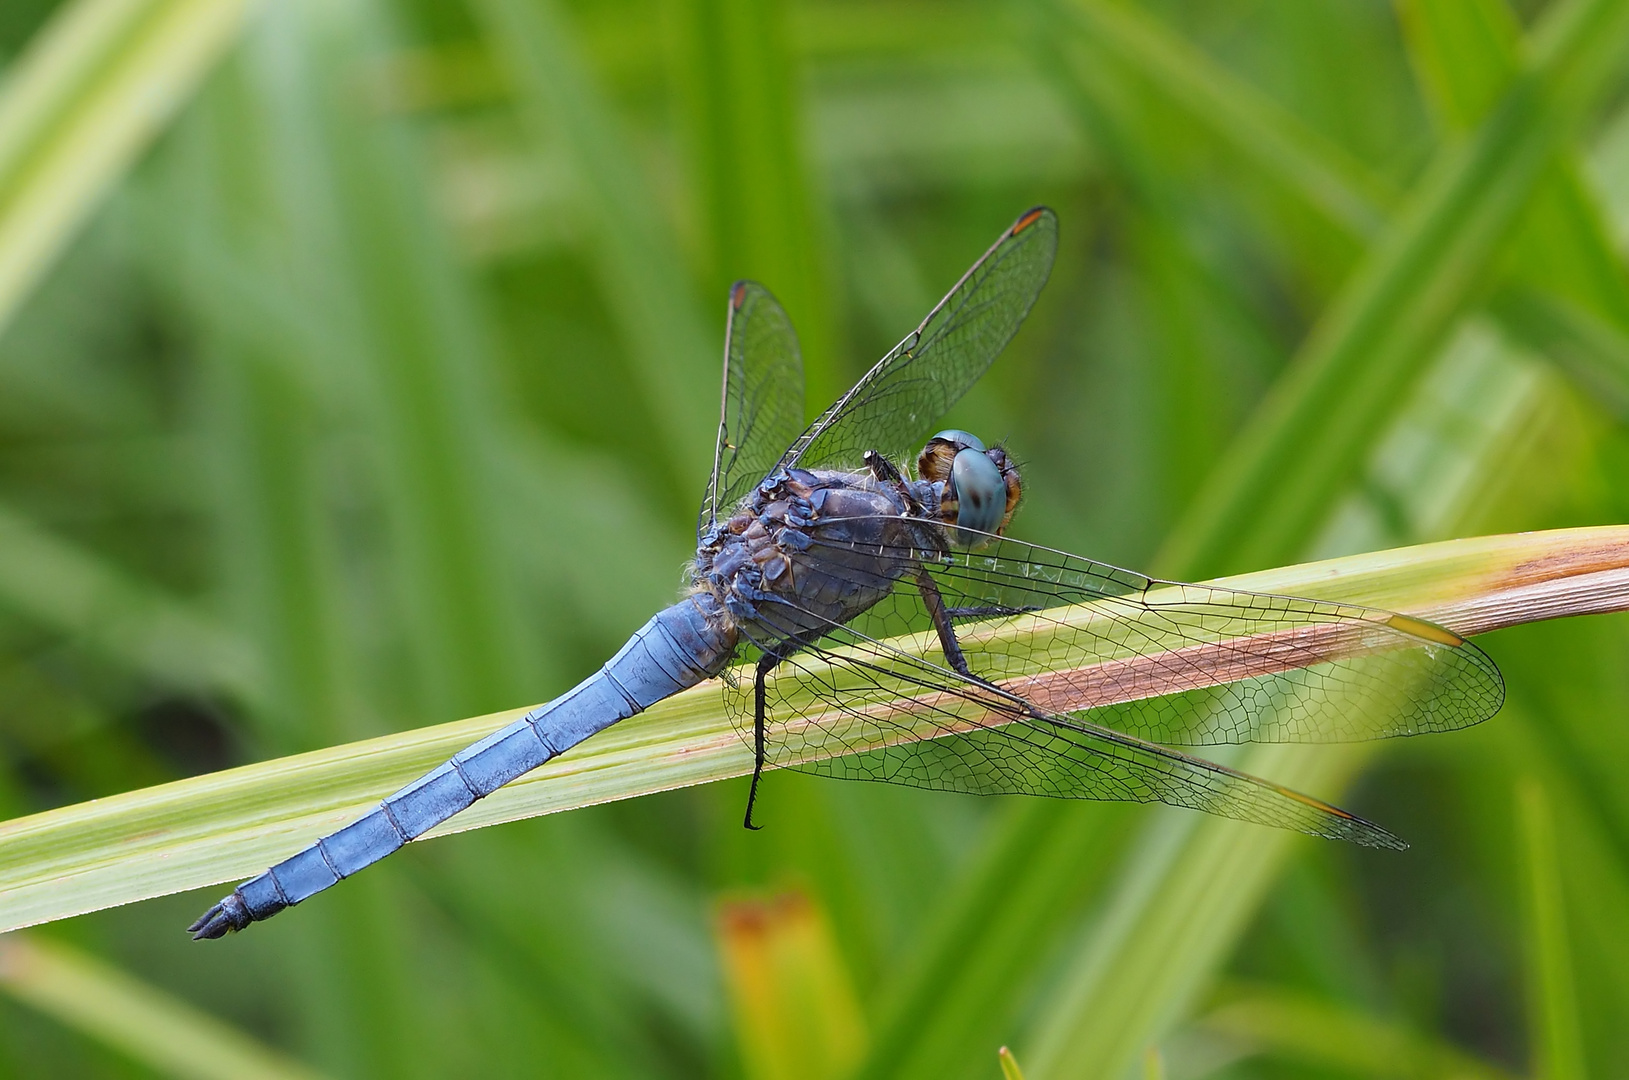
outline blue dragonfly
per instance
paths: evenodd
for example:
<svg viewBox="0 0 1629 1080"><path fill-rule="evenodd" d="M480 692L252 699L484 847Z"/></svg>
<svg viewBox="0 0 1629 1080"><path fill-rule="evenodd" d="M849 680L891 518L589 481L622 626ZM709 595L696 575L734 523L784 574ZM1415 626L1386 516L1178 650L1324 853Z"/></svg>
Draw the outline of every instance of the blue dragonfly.
<svg viewBox="0 0 1629 1080"><path fill-rule="evenodd" d="M1501 674L1484 652L1444 627L1379 609L1164 581L1003 537L1023 490L1014 459L963 430L930 431L1015 335L1049 275L1057 245L1057 217L1043 206L1020 215L911 333L811 424L804 426L802 362L789 318L766 289L745 281L732 287L727 313L722 418L698 525L698 547L681 600L655 615L596 673L565 694L458 753L348 825L235 888L189 928L196 939L220 938L329 888L590 736L684 689L719 675L726 706L754 756L744 824L750 828L764 770L778 767L959 792L1158 802L1379 848L1407 846L1383 828L1317 799L1189 754L1176 747L1253 741L1336 742L1460 729L1493 716L1504 700ZM919 445L913 474L901 466Z"/></svg>

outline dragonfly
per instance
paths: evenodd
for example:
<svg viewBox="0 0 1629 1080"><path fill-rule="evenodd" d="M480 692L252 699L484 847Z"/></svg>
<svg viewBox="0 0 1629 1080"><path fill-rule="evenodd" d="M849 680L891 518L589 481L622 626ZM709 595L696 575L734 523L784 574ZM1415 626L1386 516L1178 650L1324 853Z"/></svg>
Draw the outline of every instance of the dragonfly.
<svg viewBox="0 0 1629 1080"><path fill-rule="evenodd" d="M697 550L680 600L648 620L602 668L573 689L458 753L354 821L238 886L189 927L196 939L217 939L294 906L390 854L473 803L606 728L682 690L718 676L728 712L754 757L744 824L753 829L764 772L779 768L958 792L1161 803L1378 848L1407 847L1383 827L1313 797L1188 753L1186 747L1253 742L1335 742L1456 730L1492 717L1504 700L1502 676L1486 653L1451 630L1411 616L1355 605L1165 581L1005 536L1024 489L1014 456L959 429L928 434L1015 336L1051 272L1059 232L1055 213L1037 206L1011 223L914 330L806 427L801 353L788 315L763 286L739 281L728 294L720 430L698 521Z"/></svg>

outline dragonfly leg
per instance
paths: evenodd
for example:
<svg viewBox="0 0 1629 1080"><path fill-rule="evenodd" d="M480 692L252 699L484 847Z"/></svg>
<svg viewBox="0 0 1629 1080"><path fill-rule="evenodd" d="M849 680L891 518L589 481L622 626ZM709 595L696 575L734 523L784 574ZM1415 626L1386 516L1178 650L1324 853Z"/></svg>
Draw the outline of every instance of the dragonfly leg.
<svg viewBox="0 0 1629 1080"><path fill-rule="evenodd" d="M754 684L754 767L743 824L746 829L756 831L761 827L753 823L752 816L759 784L766 759L766 742L765 725L766 697L765 678L782 659L778 650L764 653L757 661Z"/></svg>
<svg viewBox="0 0 1629 1080"><path fill-rule="evenodd" d="M825 634L823 630L792 637L765 651L757 661L754 680L754 767L743 825L749 830L756 831L762 827L753 823L752 816L759 784L766 761L766 677L779 663Z"/></svg>
<svg viewBox="0 0 1629 1080"><path fill-rule="evenodd" d="M1004 618L1042 610L1040 606L1035 605L1018 607L991 605L984 606L956 607L945 608L946 612L952 621L959 619L985 619Z"/></svg>
<svg viewBox="0 0 1629 1080"><path fill-rule="evenodd" d="M1012 694L989 680L972 672L961 649L954 630L953 617L959 610L982 610L978 609L951 609L946 606L937 585L925 566L919 565L916 574L916 581L940 641L942 650L952 669L971 682L995 693L1034 719L1049 722L1050 718L1026 699Z"/></svg>
<svg viewBox="0 0 1629 1080"><path fill-rule="evenodd" d="M903 484L903 477L897 467L876 449L865 450L862 456L863 461L876 480L882 482Z"/></svg>
<svg viewBox="0 0 1629 1080"><path fill-rule="evenodd" d="M916 573L916 582L940 641L942 650L950 666L958 673L971 680L981 683L987 683L971 672L958 642L952 622L952 611L947 608L935 582L925 566L918 566Z"/></svg>
<svg viewBox="0 0 1629 1080"><path fill-rule="evenodd" d="M864 462L878 482L888 484L900 498L911 514L917 516L924 516L927 510L911 492L898 468L878 451L868 449L863 456Z"/></svg>

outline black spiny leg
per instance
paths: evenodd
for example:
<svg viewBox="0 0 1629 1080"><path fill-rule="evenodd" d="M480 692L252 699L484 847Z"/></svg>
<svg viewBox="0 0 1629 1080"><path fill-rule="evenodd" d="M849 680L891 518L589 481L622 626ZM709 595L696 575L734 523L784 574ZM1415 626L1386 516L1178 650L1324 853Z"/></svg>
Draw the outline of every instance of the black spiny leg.
<svg viewBox="0 0 1629 1080"><path fill-rule="evenodd" d="M916 582L941 643L941 647L947 661L955 671L969 679L988 686L988 681L974 675L970 670L955 634L950 612L947 608L935 582L926 567L919 565L916 572Z"/></svg>
<svg viewBox="0 0 1629 1080"><path fill-rule="evenodd" d="M744 827L755 832L762 827L753 824L752 817L759 783L766 761L766 738L765 725L766 703L766 676L778 665L793 654L824 635L824 631L816 631L793 637L764 652L757 660L754 681L754 768L744 820Z"/></svg>
<svg viewBox="0 0 1629 1080"><path fill-rule="evenodd" d="M766 756L765 716L766 706L765 678L782 659L780 651L764 652L757 662L754 683L754 767L744 819L744 827L755 832L761 827L754 824L752 820L753 810Z"/></svg>
<svg viewBox="0 0 1629 1080"><path fill-rule="evenodd" d="M867 450L863 456L864 463L878 482L890 485L906 506L910 515L920 516L925 512L922 504L911 492L898 468L884 456L875 450Z"/></svg>
<svg viewBox="0 0 1629 1080"><path fill-rule="evenodd" d="M971 672L958 643L952 623L954 612L946 606L935 582L925 566L919 564L915 575L917 584L934 625L947 661L956 672L971 680L987 686L992 684ZM890 484L905 502L911 513L921 515L923 508L910 491L897 467L877 451L869 450L864 455L864 460L877 482ZM924 547L942 552L946 550L943 538L936 533Z"/></svg>
<svg viewBox="0 0 1629 1080"><path fill-rule="evenodd" d="M972 682L984 687L1019 707L1023 712L1037 720L1048 721L1048 717L1027 700L1001 688L991 681L972 672L959 645L952 622L952 614L960 609L947 608L936 583L925 566L919 565L916 574L916 582L940 641L942 650L952 669ZM1001 609L995 609L1007 614L1016 613Z"/></svg>

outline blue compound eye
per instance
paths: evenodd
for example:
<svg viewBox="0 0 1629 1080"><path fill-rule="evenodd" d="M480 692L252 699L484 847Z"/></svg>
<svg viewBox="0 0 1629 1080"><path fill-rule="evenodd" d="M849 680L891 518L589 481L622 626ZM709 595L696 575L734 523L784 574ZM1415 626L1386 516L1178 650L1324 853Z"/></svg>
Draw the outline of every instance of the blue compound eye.
<svg viewBox="0 0 1629 1080"><path fill-rule="evenodd" d="M1007 506L1007 489L1000 470L980 446L976 448L966 448L957 453L952 464L950 487L958 501L957 524L961 527L988 533L996 532L1001 523Z"/></svg>
<svg viewBox="0 0 1629 1080"><path fill-rule="evenodd" d="M984 443L978 438L970 433L957 429L947 429L936 434L931 441L942 441L952 444L958 451L970 449L982 452L987 449Z"/></svg>

